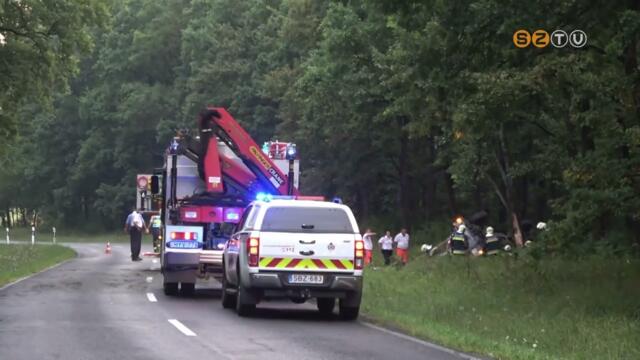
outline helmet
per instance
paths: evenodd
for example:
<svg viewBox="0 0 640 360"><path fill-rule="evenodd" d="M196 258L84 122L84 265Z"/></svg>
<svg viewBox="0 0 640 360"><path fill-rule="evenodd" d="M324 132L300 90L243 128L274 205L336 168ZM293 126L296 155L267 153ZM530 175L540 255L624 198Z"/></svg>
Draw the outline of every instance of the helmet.
<svg viewBox="0 0 640 360"><path fill-rule="evenodd" d="M460 226L459 224L458 231L458 232L462 232L461 233L465 232L466 228L467 227L463 224L461 224Z"/></svg>
<svg viewBox="0 0 640 360"><path fill-rule="evenodd" d="M491 236L494 234L494 230L493 227L490 226L486 228L486 234L487 236Z"/></svg>

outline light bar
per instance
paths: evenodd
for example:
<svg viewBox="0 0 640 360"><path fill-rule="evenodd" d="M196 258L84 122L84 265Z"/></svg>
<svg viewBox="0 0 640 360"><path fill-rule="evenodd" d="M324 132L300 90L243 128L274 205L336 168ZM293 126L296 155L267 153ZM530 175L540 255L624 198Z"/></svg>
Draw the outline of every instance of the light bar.
<svg viewBox="0 0 640 360"><path fill-rule="evenodd" d="M325 196L307 196L297 195L299 196L291 195L274 195L266 193L259 193L255 196L257 201L263 201L268 202L272 200L300 200L321 201L325 201Z"/></svg>

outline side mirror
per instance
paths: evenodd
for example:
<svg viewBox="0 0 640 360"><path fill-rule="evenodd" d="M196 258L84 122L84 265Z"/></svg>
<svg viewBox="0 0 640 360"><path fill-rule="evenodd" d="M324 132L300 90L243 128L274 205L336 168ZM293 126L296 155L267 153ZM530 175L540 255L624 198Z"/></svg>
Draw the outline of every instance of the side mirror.
<svg viewBox="0 0 640 360"><path fill-rule="evenodd" d="M159 183L159 178L157 175L153 175L151 178L151 190L152 194L159 194L160 190Z"/></svg>

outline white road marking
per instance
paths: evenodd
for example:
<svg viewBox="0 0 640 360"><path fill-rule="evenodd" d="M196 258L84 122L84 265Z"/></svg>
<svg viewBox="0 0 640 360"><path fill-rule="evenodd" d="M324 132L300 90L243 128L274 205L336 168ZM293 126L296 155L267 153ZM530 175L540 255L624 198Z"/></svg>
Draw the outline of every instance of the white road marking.
<svg viewBox="0 0 640 360"><path fill-rule="evenodd" d="M157 302L157 299L154 294L149 292L149 293L146 294L149 301L152 302Z"/></svg>
<svg viewBox="0 0 640 360"><path fill-rule="evenodd" d="M365 326L406 340L431 348L451 354L455 355L463 359L470 360L482 360L482 359L460 352L438 345L422 340L413 337L408 335L397 332L366 322L360 321L361 324Z"/></svg>
<svg viewBox="0 0 640 360"><path fill-rule="evenodd" d="M181 332L185 335L188 336L196 336L196 334L183 324L179 321L175 319L169 319L168 321Z"/></svg>
<svg viewBox="0 0 640 360"><path fill-rule="evenodd" d="M147 283L151 283L153 281L153 277L149 276L150 277L146 277L146 281Z"/></svg>
<svg viewBox="0 0 640 360"><path fill-rule="evenodd" d="M152 259L152 263L158 263L158 259Z"/></svg>

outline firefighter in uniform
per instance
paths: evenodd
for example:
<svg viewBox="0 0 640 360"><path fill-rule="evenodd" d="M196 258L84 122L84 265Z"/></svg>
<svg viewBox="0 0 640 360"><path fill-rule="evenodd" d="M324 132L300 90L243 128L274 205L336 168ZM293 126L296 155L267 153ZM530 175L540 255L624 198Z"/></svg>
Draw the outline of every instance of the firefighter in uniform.
<svg viewBox="0 0 640 360"><path fill-rule="evenodd" d="M500 245L500 240L494 233L494 229L490 226L486 228L485 245L484 253L487 255L493 255L497 254L500 250L501 246Z"/></svg>
<svg viewBox="0 0 640 360"><path fill-rule="evenodd" d="M468 251L468 243L469 245L468 237L465 233L466 227L464 224L460 224L457 229L451 236L449 242L449 250L451 254L456 255L466 255Z"/></svg>
<svg viewBox="0 0 640 360"><path fill-rule="evenodd" d="M153 242L153 248L155 253L159 253L160 252L161 238L162 231L161 230L162 226L162 222L160 217L159 215L155 215L150 218L151 231Z"/></svg>

